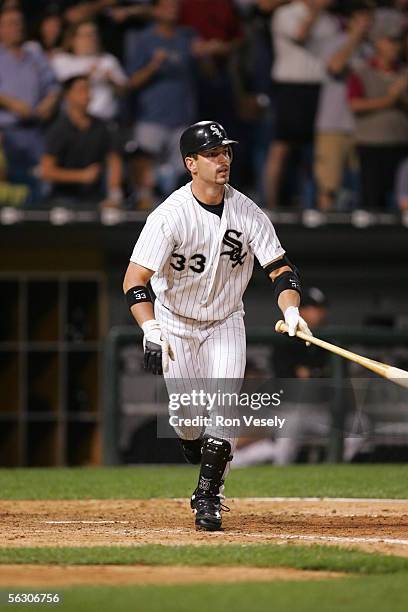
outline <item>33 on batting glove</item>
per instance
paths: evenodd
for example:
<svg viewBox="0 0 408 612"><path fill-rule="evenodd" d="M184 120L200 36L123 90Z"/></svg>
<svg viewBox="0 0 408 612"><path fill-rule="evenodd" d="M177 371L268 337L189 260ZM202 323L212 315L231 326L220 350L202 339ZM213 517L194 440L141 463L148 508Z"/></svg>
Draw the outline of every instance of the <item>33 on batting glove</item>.
<svg viewBox="0 0 408 612"><path fill-rule="evenodd" d="M171 348L167 340L163 335L159 321L152 319L154 320L149 320L142 324L142 328L144 333L143 343L144 351L144 369L153 373L161 375L163 372L167 372L169 368L169 358L174 361L174 356Z"/></svg>
<svg viewBox="0 0 408 612"><path fill-rule="evenodd" d="M295 336L297 330L301 331L309 335L313 335L307 324L305 320L300 316L298 308L294 306L290 306L285 310L284 315L285 321L288 327L288 336ZM306 346L310 346L310 343L306 342Z"/></svg>

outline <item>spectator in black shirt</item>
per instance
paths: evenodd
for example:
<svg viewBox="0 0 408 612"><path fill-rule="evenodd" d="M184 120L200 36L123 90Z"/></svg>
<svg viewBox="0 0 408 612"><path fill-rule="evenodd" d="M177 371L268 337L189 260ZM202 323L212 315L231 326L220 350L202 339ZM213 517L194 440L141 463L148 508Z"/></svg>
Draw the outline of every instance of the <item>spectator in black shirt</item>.
<svg viewBox="0 0 408 612"><path fill-rule="evenodd" d="M100 201L105 197L103 206L118 206L121 200L122 162L120 155L114 150L110 133L104 123L88 114L87 110L90 98L90 90L88 78L82 75L68 79L64 84L64 110L50 128L47 137L46 151L41 161L41 176L52 185L51 198L74 204Z"/></svg>

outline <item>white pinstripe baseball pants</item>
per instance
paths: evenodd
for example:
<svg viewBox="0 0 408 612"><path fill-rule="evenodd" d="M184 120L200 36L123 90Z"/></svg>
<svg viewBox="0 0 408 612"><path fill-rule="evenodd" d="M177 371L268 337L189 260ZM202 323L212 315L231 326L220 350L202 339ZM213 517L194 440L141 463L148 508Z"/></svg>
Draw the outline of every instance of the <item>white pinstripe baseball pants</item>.
<svg viewBox="0 0 408 612"><path fill-rule="evenodd" d="M212 393L219 391L227 393L239 393L244 375L246 360L246 338L242 312L235 312L220 322L202 322L174 315L156 299L155 306L155 314L174 353L175 361L170 361L169 371L164 375L169 394L174 392L176 387L179 393L191 393L192 388ZM198 415L206 416L211 415L212 424L205 427L184 426L174 427L178 436L184 439L195 439L205 435L216 437L229 441L233 452L235 447L238 428L215 423L217 414L227 418L234 416L234 408L216 403L209 414L205 407L192 405L180 406L177 412L178 417L192 418Z"/></svg>

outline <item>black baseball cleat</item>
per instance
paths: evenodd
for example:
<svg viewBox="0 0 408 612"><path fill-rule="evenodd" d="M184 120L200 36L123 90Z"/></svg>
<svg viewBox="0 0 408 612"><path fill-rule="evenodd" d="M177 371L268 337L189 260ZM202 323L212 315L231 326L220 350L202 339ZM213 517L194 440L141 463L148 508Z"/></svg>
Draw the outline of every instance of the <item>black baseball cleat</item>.
<svg viewBox="0 0 408 612"><path fill-rule="evenodd" d="M201 462L199 477L197 486L191 498L190 505L195 514L195 526L197 530L214 531L218 531L222 529L222 523L221 510L228 511L230 509L221 503L225 498L223 494L224 485L223 476L228 462L232 459L230 442L226 440L210 437L205 437L202 444L201 453Z"/></svg>
<svg viewBox="0 0 408 612"><path fill-rule="evenodd" d="M218 531L222 530L222 521L221 510L229 513L230 509L222 503L219 495L205 495L194 492L191 498L190 503L192 509L195 514L195 526L196 530L213 531Z"/></svg>

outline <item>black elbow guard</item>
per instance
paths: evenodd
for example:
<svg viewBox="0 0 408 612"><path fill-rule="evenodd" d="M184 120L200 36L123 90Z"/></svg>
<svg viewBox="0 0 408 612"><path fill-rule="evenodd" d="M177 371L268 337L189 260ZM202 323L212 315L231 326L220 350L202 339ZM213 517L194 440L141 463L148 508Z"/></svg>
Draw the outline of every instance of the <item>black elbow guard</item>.
<svg viewBox="0 0 408 612"><path fill-rule="evenodd" d="M265 267L264 271L270 279L270 273L284 266L290 267L290 271L286 271L278 275L273 282L275 299L278 300L280 293L285 290L294 290L298 292L301 297L301 284L298 270L285 254L283 257L273 262Z"/></svg>
<svg viewBox="0 0 408 612"><path fill-rule="evenodd" d="M273 281L273 285L275 298L278 302L278 300L280 293L286 290L292 290L297 291L301 296L301 285L299 276L296 269L290 271L286 271L281 274Z"/></svg>

